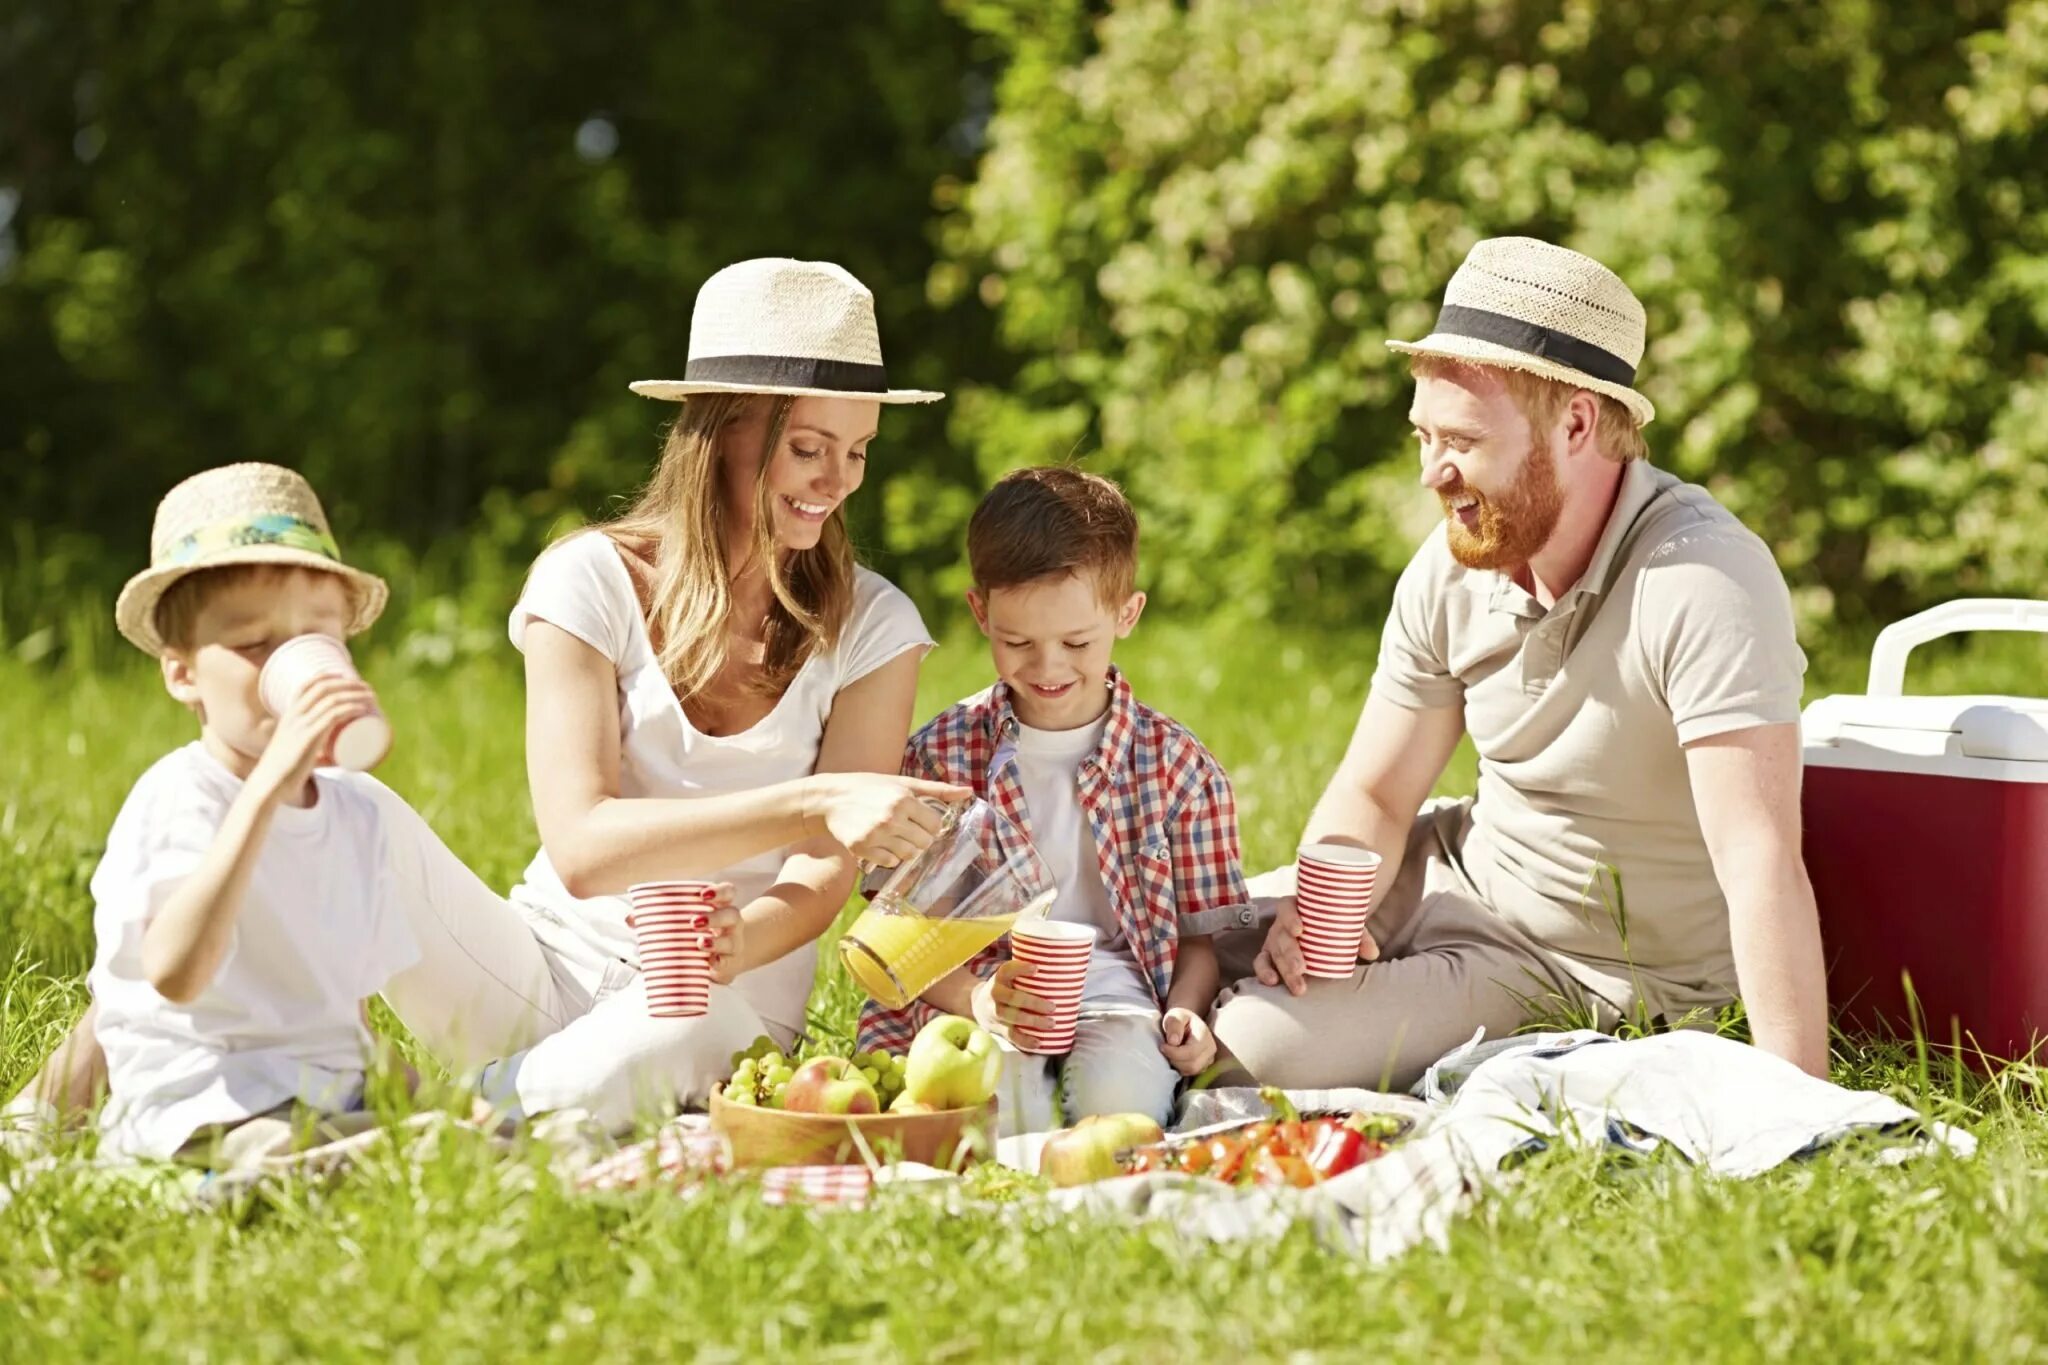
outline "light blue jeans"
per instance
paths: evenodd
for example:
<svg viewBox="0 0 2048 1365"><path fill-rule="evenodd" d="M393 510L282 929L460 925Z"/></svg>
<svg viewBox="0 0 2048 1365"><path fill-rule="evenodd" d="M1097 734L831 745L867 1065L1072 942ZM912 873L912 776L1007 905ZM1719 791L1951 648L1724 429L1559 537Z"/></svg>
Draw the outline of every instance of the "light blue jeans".
<svg viewBox="0 0 2048 1365"><path fill-rule="evenodd" d="M1078 1023L1074 1047L1067 1055L1054 1058L1004 1049L1004 1069L998 1090L1001 1135L1044 1131L1095 1114L1139 1113L1151 1116L1164 1126L1170 1122L1180 1075L1160 1050L1163 1037L1160 1017L1132 1012L1091 1015L1084 1009ZM1063 1114L1055 1115L1055 1086L1060 1090Z"/></svg>

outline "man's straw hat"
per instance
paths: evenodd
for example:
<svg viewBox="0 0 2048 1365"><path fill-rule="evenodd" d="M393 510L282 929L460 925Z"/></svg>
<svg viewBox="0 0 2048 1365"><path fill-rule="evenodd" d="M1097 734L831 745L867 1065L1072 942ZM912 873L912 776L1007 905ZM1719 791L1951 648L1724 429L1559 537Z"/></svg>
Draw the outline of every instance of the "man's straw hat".
<svg viewBox="0 0 2048 1365"><path fill-rule="evenodd" d="M161 656L167 648L157 629L156 609L164 593L178 580L195 571L232 565L261 564L293 565L337 575L348 589L352 610L346 633L354 635L376 621L389 593L383 579L343 564L318 499L304 478L292 470L262 463L243 463L207 470L178 484L159 503L151 535L151 567L129 580L115 605L116 624L126 638L151 655Z"/></svg>
<svg viewBox="0 0 2048 1365"><path fill-rule="evenodd" d="M649 398L677 400L696 394L745 393L864 398L888 404L927 403L944 397L940 392L890 389L882 359L872 293L847 271L832 263L766 258L740 262L716 272L701 288L693 310L685 373L681 380L635 380L630 389Z"/></svg>
<svg viewBox="0 0 2048 1365"><path fill-rule="evenodd" d="M1588 256L1530 237L1484 239L1476 244L1450 280L1434 330L1419 342L1387 342L1392 350L1528 372L1615 398L1629 410L1640 428L1654 419L1654 405L1633 387L1645 347L1646 315L1641 303L1618 276Z"/></svg>

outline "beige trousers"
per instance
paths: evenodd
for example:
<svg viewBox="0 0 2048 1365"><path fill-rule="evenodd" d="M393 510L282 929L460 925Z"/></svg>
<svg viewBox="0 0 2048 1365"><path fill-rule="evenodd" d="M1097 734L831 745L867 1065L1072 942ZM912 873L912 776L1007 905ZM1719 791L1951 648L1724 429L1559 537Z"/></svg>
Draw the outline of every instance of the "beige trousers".
<svg viewBox="0 0 2048 1365"><path fill-rule="evenodd" d="M1457 858L1471 803L1443 801L1426 806L1415 820L1399 875L1368 924L1381 955L1344 980L1311 978L1302 997L1258 982L1251 965L1267 931L1264 925L1216 937L1225 988L1213 1015L1216 1038L1259 1082L1290 1088L1356 1087L1405 1091L1436 1060L1483 1028L1489 1037L1507 1036L1537 1017L1554 1016L1565 1003L1594 1027L1612 1028L1620 1013L1561 970L1552 957L1486 907Z"/></svg>

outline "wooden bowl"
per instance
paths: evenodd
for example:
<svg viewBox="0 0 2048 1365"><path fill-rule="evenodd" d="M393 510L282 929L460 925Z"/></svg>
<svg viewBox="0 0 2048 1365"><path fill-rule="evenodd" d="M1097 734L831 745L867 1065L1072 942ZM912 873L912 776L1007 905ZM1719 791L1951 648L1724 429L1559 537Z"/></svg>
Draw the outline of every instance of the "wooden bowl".
<svg viewBox="0 0 2048 1365"><path fill-rule="evenodd" d="M752 1168L814 1164L865 1163L862 1147L877 1160L917 1162L951 1170L994 1154L997 1105L992 1098L985 1106L924 1114L820 1115L729 1103L714 1091L710 1105L711 1126L730 1143L734 1166Z"/></svg>

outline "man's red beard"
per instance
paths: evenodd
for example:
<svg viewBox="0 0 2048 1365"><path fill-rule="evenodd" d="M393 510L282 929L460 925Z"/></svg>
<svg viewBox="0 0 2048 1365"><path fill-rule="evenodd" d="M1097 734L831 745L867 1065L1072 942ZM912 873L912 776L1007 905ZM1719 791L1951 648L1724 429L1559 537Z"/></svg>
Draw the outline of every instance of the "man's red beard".
<svg viewBox="0 0 2048 1365"><path fill-rule="evenodd" d="M1501 494L1489 496L1463 486L1449 494L1441 492L1448 525L1448 545L1455 559L1466 568L1477 570L1512 571L1525 566L1550 538L1562 512L1563 496L1553 459L1546 444L1539 442L1530 449L1512 485ZM1478 524L1470 529L1451 507L1451 498L1468 494L1478 497Z"/></svg>

